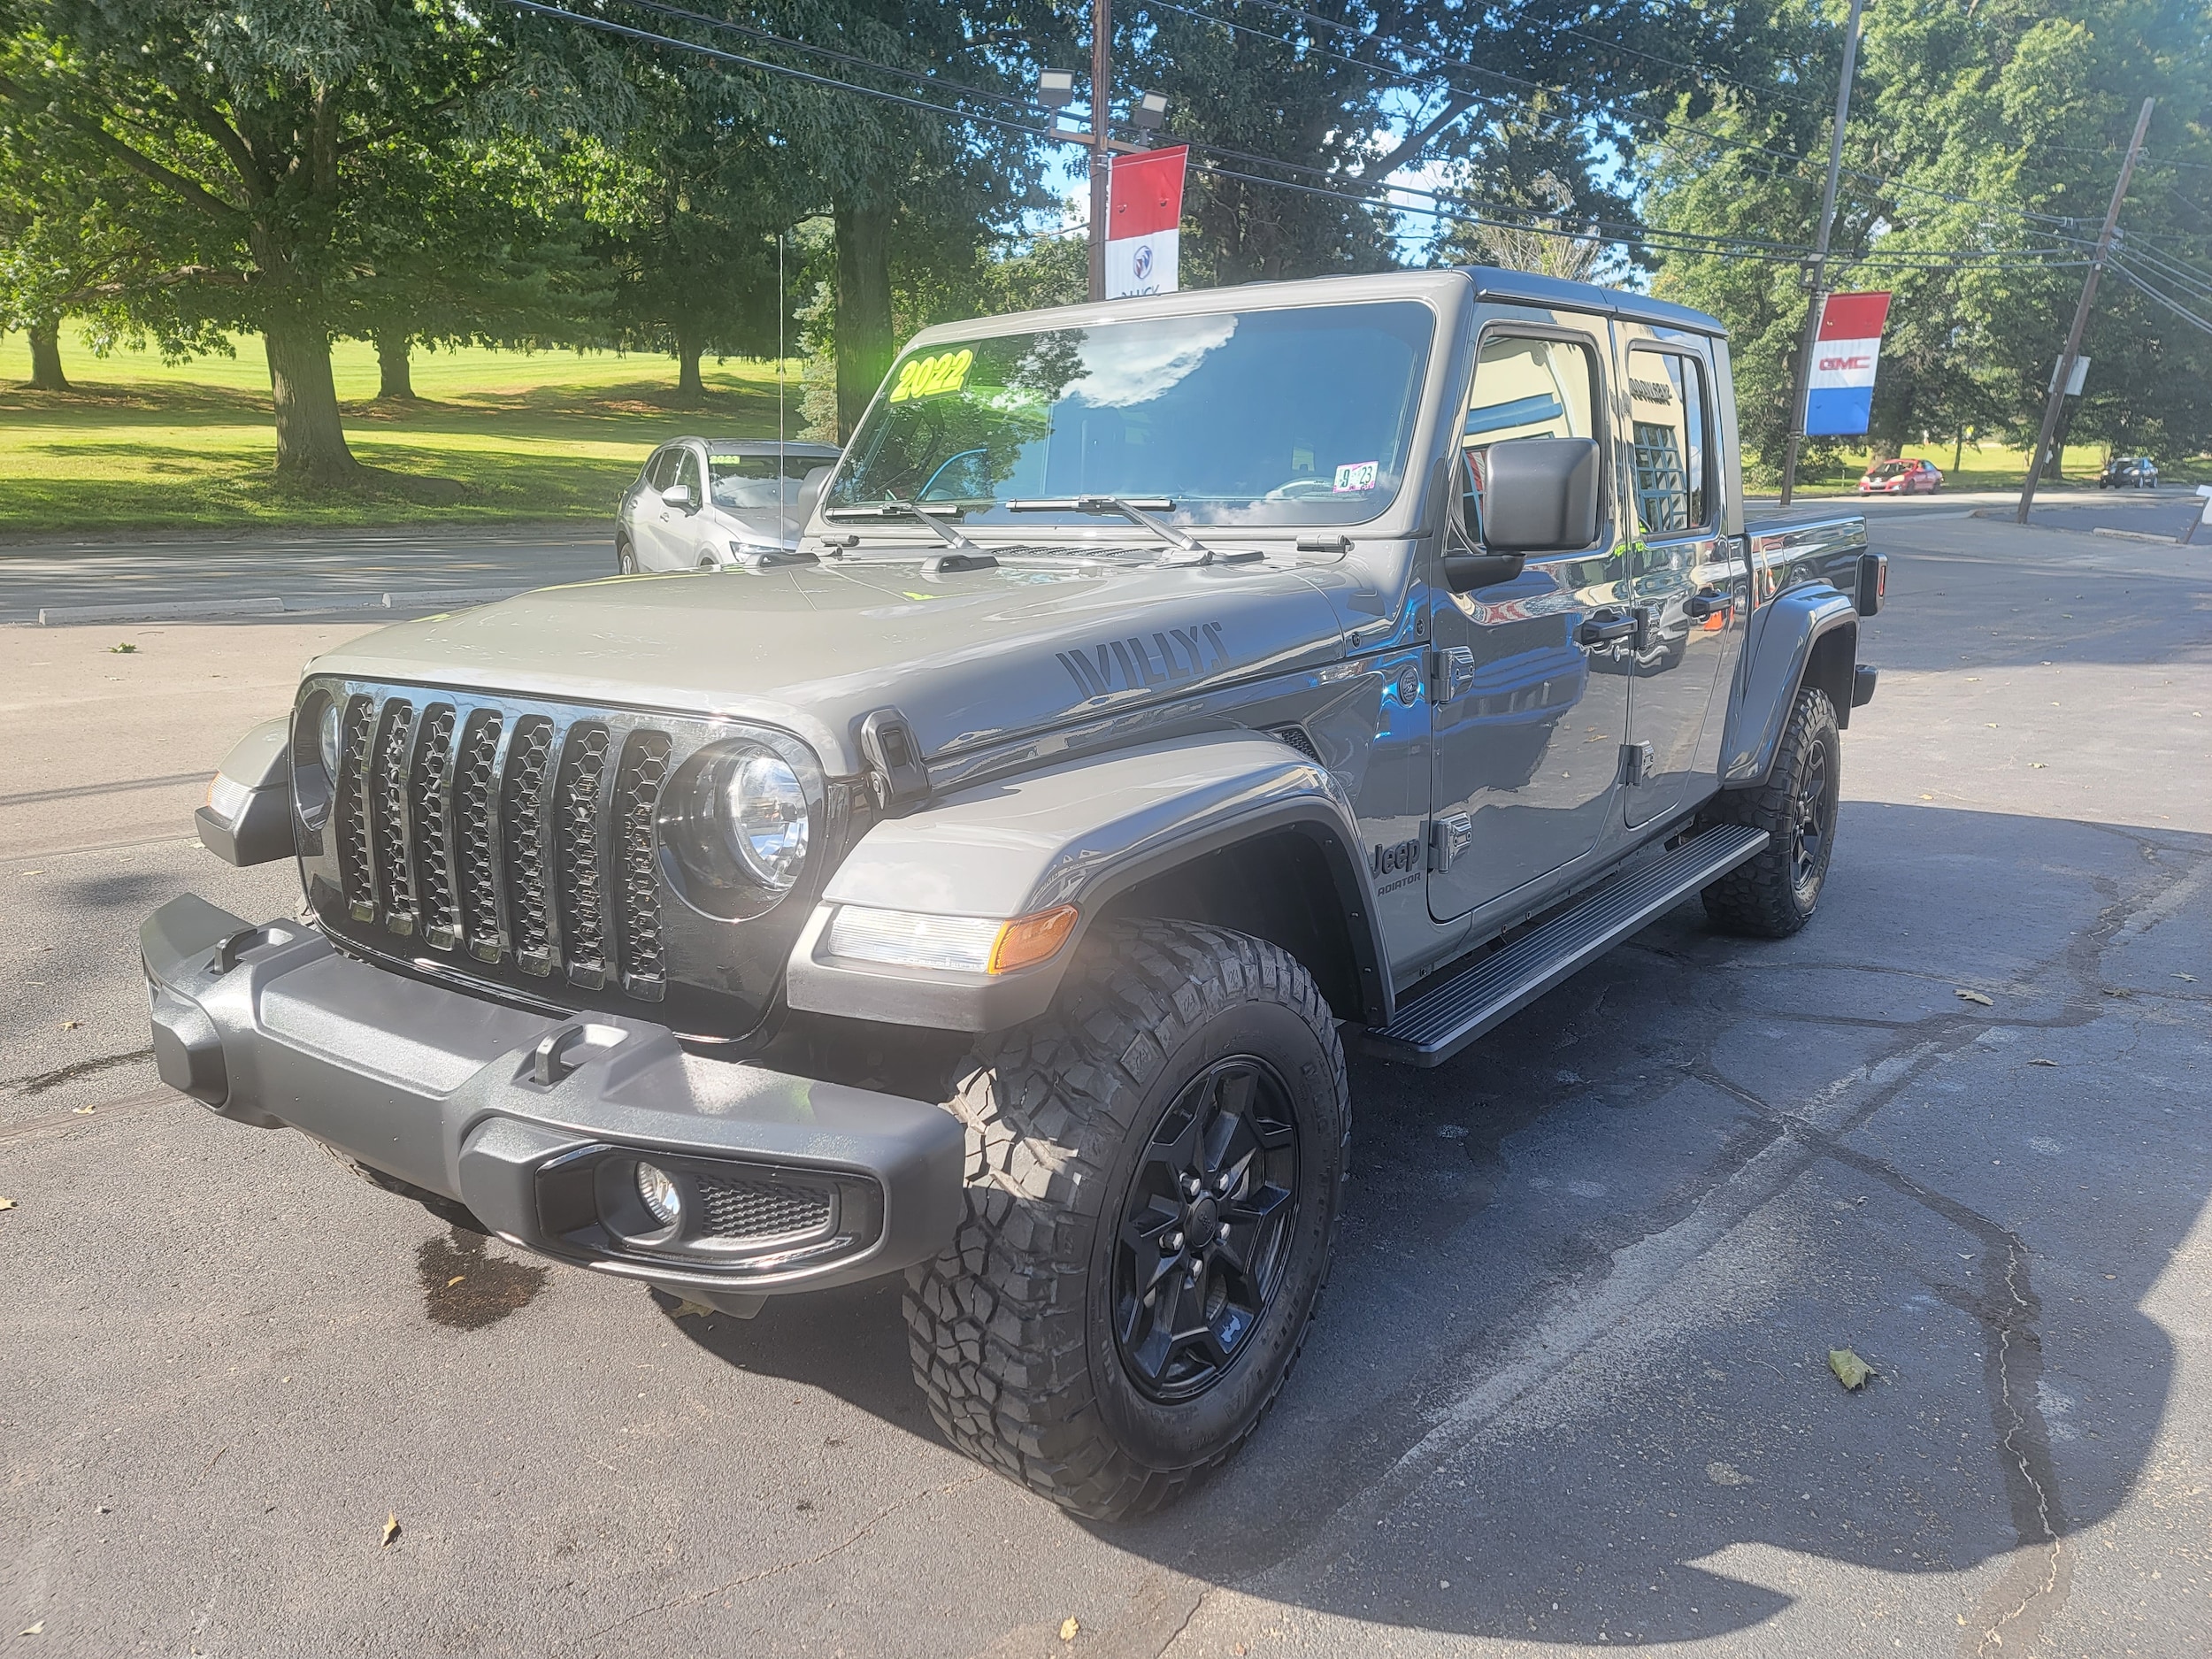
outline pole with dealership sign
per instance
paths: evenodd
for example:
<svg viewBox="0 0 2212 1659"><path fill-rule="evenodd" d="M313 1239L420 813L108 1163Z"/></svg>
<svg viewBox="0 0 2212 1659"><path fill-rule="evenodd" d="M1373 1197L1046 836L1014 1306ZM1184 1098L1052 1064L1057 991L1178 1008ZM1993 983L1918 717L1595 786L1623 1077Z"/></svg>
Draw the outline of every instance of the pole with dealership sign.
<svg viewBox="0 0 2212 1659"><path fill-rule="evenodd" d="M1827 169L1815 251L1809 273L1809 303L1795 367L1779 501L1785 509L1790 504L1795 487L1799 452L1805 432L1807 395L1816 343L1816 327L1826 298L1827 265L1861 27L1863 0L1850 0Z"/></svg>
<svg viewBox="0 0 2212 1659"><path fill-rule="evenodd" d="M1104 245L1104 298L1120 298L1175 292L1179 287L1179 230L1188 148L1179 146L1118 156L1111 161L1109 214Z"/></svg>
<svg viewBox="0 0 2212 1659"><path fill-rule="evenodd" d="M1807 389L1802 430L1806 435L1857 435L1867 432L1881 341L1892 296L1888 292L1835 293L1825 296L1817 326Z"/></svg>

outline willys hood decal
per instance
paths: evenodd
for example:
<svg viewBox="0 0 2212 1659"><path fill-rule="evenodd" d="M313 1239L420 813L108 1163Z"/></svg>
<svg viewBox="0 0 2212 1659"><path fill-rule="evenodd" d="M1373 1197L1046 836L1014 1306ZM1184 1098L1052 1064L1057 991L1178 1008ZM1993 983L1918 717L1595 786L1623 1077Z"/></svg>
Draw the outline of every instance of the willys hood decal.
<svg viewBox="0 0 2212 1659"><path fill-rule="evenodd" d="M833 772L857 771L856 724L871 710L895 703L933 757L1226 680L1336 659L1345 649L1336 607L1301 572L1256 565L1169 568L1036 561L926 578L917 563L849 560L756 572L638 576L550 588L481 609L392 626L324 655L313 671L595 703L727 716L779 726L810 741Z"/></svg>

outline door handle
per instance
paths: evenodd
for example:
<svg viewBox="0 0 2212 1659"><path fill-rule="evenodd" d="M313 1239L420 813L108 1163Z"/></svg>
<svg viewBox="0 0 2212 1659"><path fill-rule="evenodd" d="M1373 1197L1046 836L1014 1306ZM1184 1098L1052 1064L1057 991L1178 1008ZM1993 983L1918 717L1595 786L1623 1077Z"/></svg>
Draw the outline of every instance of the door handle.
<svg viewBox="0 0 2212 1659"><path fill-rule="evenodd" d="M1634 637L1640 632L1640 618L1633 612L1600 611L1585 619L1578 627L1575 634L1576 643L1586 647L1608 645Z"/></svg>
<svg viewBox="0 0 2212 1659"><path fill-rule="evenodd" d="M1735 602L1732 593L1700 593L1692 596L1686 603L1686 615L1693 620L1702 620L1714 616L1732 612Z"/></svg>

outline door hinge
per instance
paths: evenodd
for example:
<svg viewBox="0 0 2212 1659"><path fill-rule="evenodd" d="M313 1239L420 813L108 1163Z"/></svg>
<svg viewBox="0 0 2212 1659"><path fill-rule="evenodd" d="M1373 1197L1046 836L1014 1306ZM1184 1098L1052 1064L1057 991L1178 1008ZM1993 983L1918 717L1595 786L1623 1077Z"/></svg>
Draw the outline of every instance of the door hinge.
<svg viewBox="0 0 2212 1659"><path fill-rule="evenodd" d="M1440 816L1432 823L1428 866L1431 872L1439 873L1448 871L1457 858L1472 843L1471 816L1463 811Z"/></svg>
<svg viewBox="0 0 2212 1659"><path fill-rule="evenodd" d="M1653 775L1655 753L1653 742L1647 741L1624 743L1622 747L1624 781L1632 787L1648 782Z"/></svg>
<svg viewBox="0 0 2212 1659"><path fill-rule="evenodd" d="M1436 705L1449 703L1470 689L1475 676L1475 663L1472 650L1465 646L1437 649L1430 653L1431 700Z"/></svg>

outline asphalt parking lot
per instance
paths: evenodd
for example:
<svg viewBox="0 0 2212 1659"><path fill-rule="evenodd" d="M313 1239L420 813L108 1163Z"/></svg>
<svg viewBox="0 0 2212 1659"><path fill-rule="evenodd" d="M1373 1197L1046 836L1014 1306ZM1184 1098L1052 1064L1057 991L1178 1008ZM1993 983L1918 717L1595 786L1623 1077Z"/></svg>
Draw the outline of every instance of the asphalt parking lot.
<svg viewBox="0 0 2212 1659"><path fill-rule="evenodd" d="M1356 1171L1344 1247L1316 1335L1274 1415L1248 1450L1179 1509L1133 1526L1079 1524L950 1453L911 1386L894 1289L778 1304L753 1321L676 1316L642 1289L534 1262L360 1185L299 1136L234 1127L157 1086L148 1060L134 928L146 910L188 889L245 915L294 908L290 868L228 870L188 839L200 783L246 723L282 708L302 660L360 619L0 628L1 898L0 1223L0 1654L1174 1655L1547 1654L1663 1646L1701 1655L2200 1655L2212 1647L2212 543L2185 549L1971 518L1957 505L1882 518L1892 597L1861 649L1883 680L1845 739L1845 818L1821 915L1785 944L1721 939L1686 905L1436 1072L1355 1063ZM1847 1394L1826 1360L1847 1346L1878 1374Z"/></svg>

